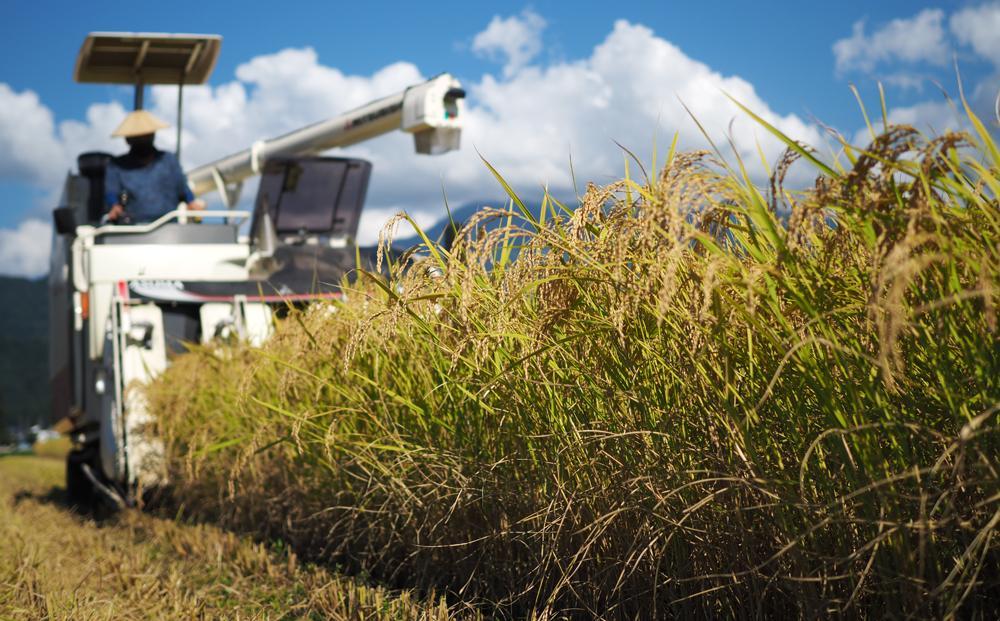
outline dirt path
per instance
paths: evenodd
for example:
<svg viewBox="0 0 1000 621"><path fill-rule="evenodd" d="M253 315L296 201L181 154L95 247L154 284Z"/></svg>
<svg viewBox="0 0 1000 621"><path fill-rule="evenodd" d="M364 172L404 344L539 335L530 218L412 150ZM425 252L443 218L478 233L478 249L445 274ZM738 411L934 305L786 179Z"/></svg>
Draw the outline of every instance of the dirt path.
<svg viewBox="0 0 1000 621"><path fill-rule="evenodd" d="M446 619L449 613L443 604L429 606L406 593L394 593L363 585L319 568L298 563L294 555L268 548L210 526L183 524L130 511L101 523L79 516L64 505L63 461L36 457L0 457L0 620L87 619Z"/></svg>

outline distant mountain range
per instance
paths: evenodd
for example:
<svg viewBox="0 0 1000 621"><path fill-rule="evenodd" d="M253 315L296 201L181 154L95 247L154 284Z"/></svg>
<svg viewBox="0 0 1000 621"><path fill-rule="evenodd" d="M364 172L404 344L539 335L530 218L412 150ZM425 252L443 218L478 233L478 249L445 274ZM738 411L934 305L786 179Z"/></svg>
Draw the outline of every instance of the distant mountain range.
<svg viewBox="0 0 1000 621"><path fill-rule="evenodd" d="M47 427L50 409L48 378L48 303L47 282L44 278L36 280L0 276L0 425L23 428L39 423Z"/></svg>

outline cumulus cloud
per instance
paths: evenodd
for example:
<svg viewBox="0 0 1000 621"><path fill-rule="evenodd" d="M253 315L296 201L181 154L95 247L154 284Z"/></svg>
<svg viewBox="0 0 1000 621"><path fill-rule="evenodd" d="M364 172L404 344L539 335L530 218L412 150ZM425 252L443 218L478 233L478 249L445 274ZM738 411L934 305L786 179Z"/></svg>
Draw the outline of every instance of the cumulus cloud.
<svg viewBox="0 0 1000 621"><path fill-rule="evenodd" d="M965 124L964 113L960 112L953 101L926 101L911 106L897 107L891 110L888 117L890 124L908 124L931 135L935 135L942 132L962 129Z"/></svg>
<svg viewBox="0 0 1000 621"><path fill-rule="evenodd" d="M924 76L907 73L890 73L879 78L886 84L904 91L923 91L924 85L928 78Z"/></svg>
<svg viewBox="0 0 1000 621"><path fill-rule="evenodd" d="M29 219L20 223L16 229L0 229L0 274L33 278L40 276L48 271L49 253L49 247L51 236L51 225L38 219Z"/></svg>
<svg viewBox="0 0 1000 621"><path fill-rule="evenodd" d="M56 125L51 112L32 90L16 92L6 84L0 82L0 179L25 181L37 187L47 188L58 184L71 166L77 154L84 151L110 148L115 143L109 136L126 112L119 103L94 104L88 108L85 121L69 120Z"/></svg>
<svg viewBox="0 0 1000 621"><path fill-rule="evenodd" d="M585 59L538 68L528 67L504 81L486 75L471 91L477 104L470 120L471 137L482 152L505 173L527 186L547 184L557 190L570 188L568 158L571 151L579 177L605 183L620 173L622 157L612 141L617 141L648 157L656 129L669 138L676 131L684 148L703 147L707 143L680 102L686 104L718 144L726 144L725 133L731 124L733 142L749 161L758 140L771 155L779 149L778 143L749 119L725 96L726 92L792 136L815 144L821 140L817 130L794 115L778 115L761 99L750 83L736 76L724 76L691 57L644 26L618 20L607 38Z"/></svg>
<svg viewBox="0 0 1000 621"><path fill-rule="evenodd" d="M978 55L1000 67L1000 2L965 8L952 15L949 23L951 31L961 43L971 46Z"/></svg>
<svg viewBox="0 0 1000 621"><path fill-rule="evenodd" d="M870 34L866 33L866 26L864 20L854 23L851 37L835 41L833 48L837 72L844 72L852 70L871 71L879 64L890 61L923 62L942 65L947 62L949 49L943 24L944 12L939 9L925 9L913 17L895 19Z"/></svg>
<svg viewBox="0 0 1000 621"><path fill-rule="evenodd" d="M50 110L43 105L33 91L15 92L7 85L0 83L0 177L7 179L21 179L37 185L44 184L53 178L52 162L61 157L61 149L54 134L55 125Z"/></svg>
<svg viewBox="0 0 1000 621"><path fill-rule="evenodd" d="M478 54L492 58L500 58L505 61L504 74L510 76L531 61L542 49L542 34L547 22L539 15L528 8L518 16L503 18L495 15L486 29L474 36L471 49Z"/></svg>
<svg viewBox="0 0 1000 621"><path fill-rule="evenodd" d="M526 64L536 53L521 39L508 56L508 70L501 76L485 75L465 83L469 98L460 151L437 157L415 155L411 136L398 132L348 148L345 153L373 161L374 172L359 236L361 243L372 243L386 217L403 208L425 225L444 215L442 188L453 206L504 194L480 159L477 149L528 199L538 199L545 187L561 198L575 196L569 161L571 153L578 181L604 183L621 176L623 155L614 142L628 146L649 164L655 135L663 152L676 131L681 148L704 148L708 144L680 102L685 103L719 146L731 142L759 178L764 177L756 149L758 144L772 162L784 146L739 111L724 93L728 93L792 137L820 147L821 135L817 128L794 115L776 113L749 83L740 77L723 75L641 25L619 20L586 57L536 66ZM257 139L272 137L341 112L426 79L415 65L401 61L368 75L352 75L321 63L314 50L288 49L256 57L237 67L235 79L219 86L186 87L183 162L186 169L247 147ZM122 149L107 136L125 112L118 103L93 104L84 120L53 125L50 114L33 94L15 93L7 89L8 96L25 100L41 126L33 138L49 150L48 155L12 160L0 172L5 179L30 177L40 184L58 181L78 151L96 148ZM174 118L176 90L157 86L148 99L152 111L168 121ZM174 132L167 130L157 138L162 147L173 148ZM494 19L483 33L496 32L503 20ZM524 12L513 20L531 21ZM253 184L243 194L253 196Z"/></svg>

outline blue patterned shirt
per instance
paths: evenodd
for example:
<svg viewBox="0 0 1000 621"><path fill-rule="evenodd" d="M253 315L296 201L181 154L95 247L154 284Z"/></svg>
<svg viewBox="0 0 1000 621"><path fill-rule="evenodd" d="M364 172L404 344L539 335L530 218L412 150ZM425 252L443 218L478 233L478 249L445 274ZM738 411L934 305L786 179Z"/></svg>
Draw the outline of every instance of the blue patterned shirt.
<svg viewBox="0 0 1000 621"><path fill-rule="evenodd" d="M124 206L133 223L141 223L150 222L177 208L179 202L191 202L194 198L176 158L172 153L157 151L153 161L144 166L136 156L128 154L114 158L109 162L105 172L105 201L108 207L121 202L121 194L125 192L127 200Z"/></svg>

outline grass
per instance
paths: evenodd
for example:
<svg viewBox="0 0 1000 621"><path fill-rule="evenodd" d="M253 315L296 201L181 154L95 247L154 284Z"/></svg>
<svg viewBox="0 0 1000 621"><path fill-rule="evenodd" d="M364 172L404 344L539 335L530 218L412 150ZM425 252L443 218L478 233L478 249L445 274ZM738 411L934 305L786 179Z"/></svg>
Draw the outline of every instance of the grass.
<svg viewBox="0 0 1000 621"><path fill-rule="evenodd" d="M0 620L187 619L416 619L427 620L451 618L444 604L426 603L405 592L397 593L369 586L299 561L295 554L285 548L253 542L208 525L185 524L128 511L110 520L96 522L73 513L64 504L61 486L64 464L57 459L21 456L0 458Z"/></svg>
<svg viewBox="0 0 1000 621"><path fill-rule="evenodd" d="M304 556L379 577L390 584L442 591L495 615L553 617L992 617L1000 591L1000 423L1000 348L996 332L1000 290L1000 156L990 134L969 114L977 133L927 137L906 126L889 127L864 148L844 144L829 160L779 135L790 147L764 188L753 184L739 161L726 164L710 153L670 153L661 169L602 187L591 185L575 207L546 196L538 213L529 213L511 188L510 209L486 210L464 227L450 250L430 242L372 274L359 269L343 302L315 305L283 322L265 347L200 348L180 358L148 392L165 442L174 494L198 515L265 537L279 537ZM807 191L786 191L781 181L796 158L816 169L817 183ZM499 229L480 226L489 217L506 221Z"/></svg>
<svg viewBox="0 0 1000 621"><path fill-rule="evenodd" d="M68 436L59 436L59 437L43 441L36 442L32 447L32 452L35 456L61 459L65 458L72 448L71 442Z"/></svg>

